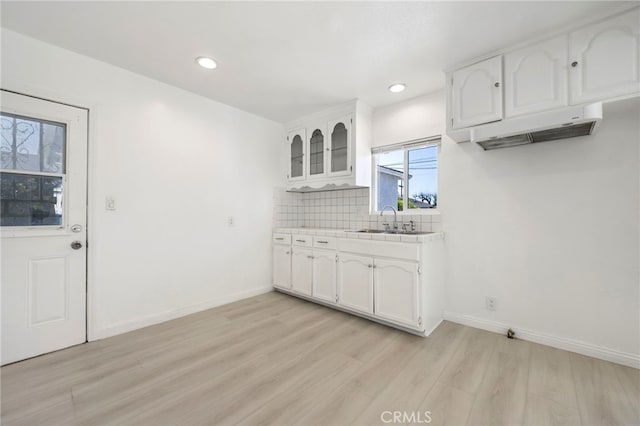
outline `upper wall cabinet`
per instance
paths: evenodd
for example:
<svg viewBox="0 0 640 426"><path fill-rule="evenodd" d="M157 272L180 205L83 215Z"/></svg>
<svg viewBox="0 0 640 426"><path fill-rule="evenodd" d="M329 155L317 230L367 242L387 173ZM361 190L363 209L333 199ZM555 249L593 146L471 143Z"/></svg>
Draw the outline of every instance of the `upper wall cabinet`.
<svg viewBox="0 0 640 426"><path fill-rule="evenodd" d="M500 120L505 120L573 105L612 100L640 94L640 8L636 7L618 15L525 47L500 52L503 56L497 56L466 66L447 71L447 134L457 142L470 141L470 127Z"/></svg>
<svg viewBox="0 0 640 426"><path fill-rule="evenodd" d="M570 34L570 59L571 103L575 104L612 98L640 92L640 9L635 9L627 13L581 29Z"/></svg>
<svg viewBox="0 0 640 426"><path fill-rule="evenodd" d="M567 35L559 37L522 49L504 55L504 74L505 118L539 112L567 105Z"/></svg>
<svg viewBox="0 0 640 426"><path fill-rule="evenodd" d="M290 130L287 137L289 148L288 165L289 169L287 173L288 182L287 189L291 191L307 191L369 186L371 181L371 155L370 151L371 141L371 109L359 101L354 101L299 119L287 125Z"/></svg>
<svg viewBox="0 0 640 426"><path fill-rule="evenodd" d="M350 174L351 158L351 124L352 120L350 114L339 119L330 121L328 127L328 134L330 142L328 150L329 154L328 160L329 164L328 171L331 176L342 176Z"/></svg>
<svg viewBox="0 0 640 426"><path fill-rule="evenodd" d="M305 129L297 129L289 132L287 137L288 147L288 160L289 168L288 177L290 181L297 181L304 180L305 176L305 156L306 146L305 142L306 136Z"/></svg>
<svg viewBox="0 0 640 426"><path fill-rule="evenodd" d="M325 173L325 148L327 143L326 128L327 128L326 123L313 126L309 128L310 132L309 137L309 151L308 164L309 176L313 177L316 176L323 176Z"/></svg>
<svg viewBox="0 0 640 426"><path fill-rule="evenodd" d="M502 55L492 58L458 70L452 73L452 100L453 109L452 122L453 128L462 128L502 119Z"/></svg>

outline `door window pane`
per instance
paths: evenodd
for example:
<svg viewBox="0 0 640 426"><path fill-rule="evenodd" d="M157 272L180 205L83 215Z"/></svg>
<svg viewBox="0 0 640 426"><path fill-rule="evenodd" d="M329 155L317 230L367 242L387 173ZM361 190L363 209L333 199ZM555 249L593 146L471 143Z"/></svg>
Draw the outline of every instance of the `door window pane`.
<svg viewBox="0 0 640 426"><path fill-rule="evenodd" d="M348 136L346 126L342 123L335 124L335 126L331 135L331 172L347 171L347 150L348 146L347 141Z"/></svg>
<svg viewBox="0 0 640 426"><path fill-rule="evenodd" d="M57 177L6 173L0 173L0 208L1 226L41 226L62 225L63 199L63 177Z"/></svg>
<svg viewBox="0 0 640 426"><path fill-rule="evenodd" d="M39 120L3 113L0 116L1 129L0 154L1 169L54 173L64 173L64 156L66 129L64 124Z"/></svg>
<svg viewBox="0 0 640 426"><path fill-rule="evenodd" d="M324 172L324 137L321 130L317 129L313 131L312 136L310 140L310 167L309 171L310 175L321 174Z"/></svg>
<svg viewBox="0 0 640 426"><path fill-rule="evenodd" d="M295 135L291 143L291 177L301 177L303 173L303 141L300 135Z"/></svg>

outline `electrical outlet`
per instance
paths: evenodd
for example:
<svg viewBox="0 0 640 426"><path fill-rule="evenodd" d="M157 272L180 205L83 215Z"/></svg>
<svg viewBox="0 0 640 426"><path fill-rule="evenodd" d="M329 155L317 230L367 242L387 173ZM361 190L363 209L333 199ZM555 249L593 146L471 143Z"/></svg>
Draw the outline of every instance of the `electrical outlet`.
<svg viewBox="0 0 640 426"><path fill-rule="evenodd" d="M487 310L494 311L496 310L496 305L497 303L496 298L487 296L485 298L485 306Z"/></svg>

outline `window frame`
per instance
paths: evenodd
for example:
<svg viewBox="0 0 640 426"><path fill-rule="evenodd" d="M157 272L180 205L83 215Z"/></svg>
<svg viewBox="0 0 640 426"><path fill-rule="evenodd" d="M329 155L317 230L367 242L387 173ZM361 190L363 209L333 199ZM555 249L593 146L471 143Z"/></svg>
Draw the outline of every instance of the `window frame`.
<svg viewBox="0 0 640 426"><path fill-rule="evenodd" d="M403 151L403 176L402 183L404 188L408 189L409 178L409 151L416 149L431 147L436 147L438 160L441 150L441 135L438 135L389 145L371 148L372 176L370 214L378 214L381 212L377 210L378 200L378 188L377 155L397 151ZM436 208L426 209L421 209L417 208L413 209L404 209L401 211L397 211L397 215L440 215L439 204ZM403 191L403 206L408 206L408 190ZM438 173L439 171L439 160L438 162Z"/></svg>

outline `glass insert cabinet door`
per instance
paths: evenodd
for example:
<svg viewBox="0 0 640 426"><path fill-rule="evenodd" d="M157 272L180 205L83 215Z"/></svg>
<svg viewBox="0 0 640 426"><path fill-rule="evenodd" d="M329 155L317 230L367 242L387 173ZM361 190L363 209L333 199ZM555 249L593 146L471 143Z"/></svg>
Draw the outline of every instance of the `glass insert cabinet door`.
<svg viewBox="0 0 640 426"><path fill-rule="evenodd" d="M5 227L63 226L63 201L65 173L66 125L2 112L0 116L1 131L0 152L1 169L0 174L0 195L1 214L0 226Z"/></svg>
<svg viewBox="0 0 640 426"><path fill-rule="evenodd" d="M330 151L330 175L343 175L350 174L351 170L350 154L351 120L350 115L339 120L336 120L329 123Z"/></svg>
<svg viewBox="0 0 640 426"><path fill-rule="evenodd" d="M305 175L305 129L298 129L300 130L290 132L287 138L289 145L289 158L290 160L288 178L293 181L304 179Z"/></svg>
<svg viewBox="0 0 640 426"><path fill-rule="evenodd" d="M325 148L325 135L326 131L321 127L314 127L311 133L309 141L309 175L312 176L320 175L324 174Z"/></svg>

